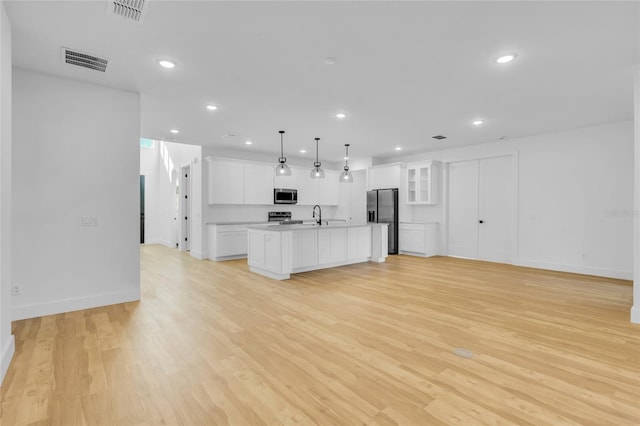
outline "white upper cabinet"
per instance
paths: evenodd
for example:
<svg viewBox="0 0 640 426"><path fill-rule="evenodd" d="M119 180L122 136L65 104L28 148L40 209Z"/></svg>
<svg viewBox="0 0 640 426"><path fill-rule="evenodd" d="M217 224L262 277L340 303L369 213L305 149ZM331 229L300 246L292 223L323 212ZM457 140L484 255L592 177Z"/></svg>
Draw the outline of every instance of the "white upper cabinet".
<svg viewBox="0 0 640 426"><path fill-rule="evenodd" d="M373 166L368 169L368 190L380 189L399 188L401 184L403 167L401 164L391 164L389 165Z"/></svg>
<svg viewBox="0 0 640 426"><path fill-rule="evenodd" d="M275 176L274 165L267 163L261 163L211 157L206 157L209 187L208 192L208 204L235 204L272 205L274 188L296 189L298 193L298 205L313 205L317 204L331 206L339 204L339 172L332 170L325 170L325 179L314 179L310 177L311 167L307 168L295 166L290 166L292 176Z"/></svg>
<svg viewBox="0 0 640 426"><path fill-rule="evenodd" d="M318 183L318 202L313 204L326 205L339 205L339 180L340 172L329 170L325 170L325 179L309 179Z"/></svg>
<svg viewBox="0 0 640 426"><path fill-rule="evenodd" d="M244 163L236 161L207 157L209 181L208 196L208 204L244 204Z"/></svg>
<svg viewBox="0 0 640 426"><path fill-rule="evenodd" d="M250 204L269 205L273 204L273 196L274 168L271 164L251 163L245 163L244 168L244 204Z"/></svg>
<svg viewBox="0 0 640 426"><path fill-rule="evenodd" d="M318 204L318 195L319 179L310 179L310 169L299 169L296 177L298 193L298 205L312 205Z"/></svg>
<svg viewBox="0 0 640 426"><path fill-rule="evenodd" d="M406 198L408 204L437 204L437 196L439 163L434 161L427 161L429 162L411 163L407 165L406 174Z"/></svg>

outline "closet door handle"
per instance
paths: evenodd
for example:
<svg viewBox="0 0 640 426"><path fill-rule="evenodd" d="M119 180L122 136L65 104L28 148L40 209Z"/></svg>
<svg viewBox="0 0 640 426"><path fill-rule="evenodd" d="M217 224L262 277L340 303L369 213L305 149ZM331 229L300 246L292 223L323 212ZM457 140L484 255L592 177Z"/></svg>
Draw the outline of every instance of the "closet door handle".
<svg viewBox="0 0 640 426"><path fill-rule="evenodd" d="M479 223L482 224L485 222L483 220L479 220Z"/></svg>

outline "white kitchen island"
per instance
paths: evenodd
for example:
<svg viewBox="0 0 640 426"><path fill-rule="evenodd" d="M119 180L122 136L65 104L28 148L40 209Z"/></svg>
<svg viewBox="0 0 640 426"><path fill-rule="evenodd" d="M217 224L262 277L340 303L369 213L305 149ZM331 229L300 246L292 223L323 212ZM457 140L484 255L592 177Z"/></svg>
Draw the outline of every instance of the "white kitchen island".
<svg viewBox="0 0 640 426"><path fill-rule="evenodd" d="M280 280L289 279L291 274L363 262L385 262L387 256L388 242L387 224L363 224L341 223L328 225L280 225L276 226L258 225L248 225L248 264L251 271L271 278Z"/></svg>

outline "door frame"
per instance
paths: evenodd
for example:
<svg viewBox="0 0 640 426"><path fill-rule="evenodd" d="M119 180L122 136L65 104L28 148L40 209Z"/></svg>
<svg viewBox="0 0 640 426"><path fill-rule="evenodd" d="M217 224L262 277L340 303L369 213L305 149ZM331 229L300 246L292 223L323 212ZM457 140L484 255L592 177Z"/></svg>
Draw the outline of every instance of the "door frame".
<svg viewBox="0 0 640 426"><path fill-rule="evenodd" d="M189 164L180 167L179 190L179 221L180 219L178 246L179 251L190 251L191 247L192 201L192 190L191 165Z"/></svg>
<svg viewBox="0 0 640 426"><path fill-rule="evenodd" d="M443 181L441 189L442 193L443 212L442 217L442 227L444 235L442 239L443 247L442 253L449 257L449 215L450 211L449 198L450 181L449 170L450 163L506 157L512 157L513 167L512 172L514 181L513 190L512 207L511 264L515 265L519 263L519 218L519 149L494 154L454 157L441 160L444 164L443 171Z"/></svg>

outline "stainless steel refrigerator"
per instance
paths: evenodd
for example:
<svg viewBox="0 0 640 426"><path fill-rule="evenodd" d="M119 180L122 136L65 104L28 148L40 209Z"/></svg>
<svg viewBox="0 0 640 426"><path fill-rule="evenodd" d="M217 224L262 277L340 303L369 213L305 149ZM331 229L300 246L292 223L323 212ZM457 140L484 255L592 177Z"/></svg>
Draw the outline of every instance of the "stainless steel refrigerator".
<svg viewBox="0 0 640 426"><path fill-rule="evenodd" d="M388 254L398 254L398 188L394 189L380 189L367 192L367 202L368 222L379 223L388 223Z"/></svg>

